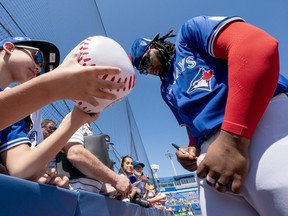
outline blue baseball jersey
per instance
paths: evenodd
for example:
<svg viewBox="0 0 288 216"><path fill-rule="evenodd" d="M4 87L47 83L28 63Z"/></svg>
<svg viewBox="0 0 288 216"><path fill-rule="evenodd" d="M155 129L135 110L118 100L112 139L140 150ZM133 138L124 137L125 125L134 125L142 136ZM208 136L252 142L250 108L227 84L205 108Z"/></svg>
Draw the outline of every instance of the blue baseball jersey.
<svg viewBox="0 0 288 216"><path fill-rule="evenodd" d="M177 36L175 44L176 51L170 65L169 71L166 77L162 77L161 93L164 100L172 111L180 125L186 125L190 131L199 147L207 137L215 132L216 128L219 128L224 118L224 114L228 93L228 68L227 61L215 58L213 51L213 47L214 41L220 30L229 23L236 21L245 22L242 18L236 16L224 17L200 16L191 19L183 24ZM284 77L280 76L279 83L275 94L285 91L288 85L288 81Z"/></svg>
<svg viewBox="0 0 288 216"><path fill-rule="evenodd" d="M33 148L43 140L43 137L40 124L41 124L42 117L40 111L36 111L30 115L31 123L31 127L27 127L27 125L24 119L21 120L8 127L3 130L0 131L0 153L14 147L18 145L25 144L25 143L29 144L31 148ZM1 92L3 90L1 89L0 89Z"/></svg>
<svg viewBox="0 0 288 216"><path fill-rule="evenodd" d="M27 135L26 126L26 124L24 120L21 120L16 123L8 127L1 131L0 132L0 152L6 151L7 150L15 146L25 143L30 143L30 141Z"/></svg>

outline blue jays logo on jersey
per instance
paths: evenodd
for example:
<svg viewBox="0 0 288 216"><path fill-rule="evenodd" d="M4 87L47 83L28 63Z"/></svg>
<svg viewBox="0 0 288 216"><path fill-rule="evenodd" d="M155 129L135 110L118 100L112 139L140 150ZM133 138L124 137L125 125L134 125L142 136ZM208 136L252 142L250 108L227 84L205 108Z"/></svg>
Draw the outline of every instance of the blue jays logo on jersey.
<svg viewBox="0 0 288 216"><path fill-rule="evenodd" d="M214 75L214 71L210 69L208 70L203 69L205 68L200 68L197 74L194 78L190 83L190 86L188 90L187 89L187 93L190 93L196 90L202 90L211 91L211 82L212 78Z"/></svg>

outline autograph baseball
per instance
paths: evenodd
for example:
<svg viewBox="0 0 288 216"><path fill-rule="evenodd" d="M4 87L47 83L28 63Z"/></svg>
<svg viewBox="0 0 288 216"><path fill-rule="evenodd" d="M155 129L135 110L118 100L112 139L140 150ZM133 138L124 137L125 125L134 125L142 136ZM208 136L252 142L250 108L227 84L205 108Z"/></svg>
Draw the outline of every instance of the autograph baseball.
<svg viewBox="0 0 288 216"><path fill-rule="evenodd" d="M94 106L85 101L79 100L75 100L75 105L84 111L88 113L93 113L100 112L105 109L122 99L130 93L135 86L136 78L134 69L130 60L124 49L117 42L110 38L103 36L90 36L81 42L69 53L65 59L72 53L76 52L80 49L81 54L78 60L79 63L84 66L112 66L119 67L122 72L116 75L115 74L111 75L108 74L99 76L99 78L115 82L120 82L125 83L125 87L121 89L109 90L109 91L117 96L117 100L108 100L96 98L100 105Z"/></svg>

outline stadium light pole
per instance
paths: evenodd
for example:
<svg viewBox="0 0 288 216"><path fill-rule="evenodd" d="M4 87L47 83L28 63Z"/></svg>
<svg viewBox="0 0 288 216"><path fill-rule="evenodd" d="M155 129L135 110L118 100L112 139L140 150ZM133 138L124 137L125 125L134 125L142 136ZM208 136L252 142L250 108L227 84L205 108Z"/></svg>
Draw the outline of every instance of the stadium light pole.
<svg viewBox="0 0 288 216"><path fill-rule="evenodd" d="M165 152L166 157L168 157L169 158L174 172L174 176L177 176L176 168L175 168L172 158L174 155L175 154L168 151L170 150L167 150L166 154Z"/></svg>

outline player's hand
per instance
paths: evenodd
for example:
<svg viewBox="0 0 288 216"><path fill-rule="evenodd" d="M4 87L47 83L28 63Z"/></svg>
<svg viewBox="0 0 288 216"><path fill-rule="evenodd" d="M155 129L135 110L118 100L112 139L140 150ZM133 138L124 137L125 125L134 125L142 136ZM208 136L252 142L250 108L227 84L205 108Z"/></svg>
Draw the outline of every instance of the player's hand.
<svg viewBox="0 0 288 216"><path fill-rule="evenodd" d="M80 52L71 54L65 62L64 62L53 71L52 71L54 78L55 82L55 88L58 88L59 93L62 98L66 98L74 100L83 100L95 106L99 105L96 98L99 98L111 100L115 100L116 96L110 92L110 90L117 89L122 89L126 85L123 83L119 83L111 81L105 80L99 78L100 75L109 74L121 74L121 69L117 67L105 66L83 66L78 63L78 60L80 56ZM48 72L47 77L50 76ZM65 85L62 84L65 83Z"/></svg>
<svg viewBox="0 0 288 216"><path fill-rule="evenodd" d="M185 154L178 150L176 152L177 160L182 166L184 168L189 171L195 171L197 168L197 156L199 156L199 151L196 147L191 147L185 146L180 148L189 153L189 155Z"/></svg>
<svg viewBox="0 0 288 216"><path fill-rule="evenodd" d="M229 190L234 193L240 193L242 188L243 183L246 177L248 170L249 164L248 147L250 143L250 140L221 130L220 134L212 144L209 147L205 157L199 165L198 164L197 174L199 178L206 178L209 185L215 187L218 191L223 192Z"/></svg>

